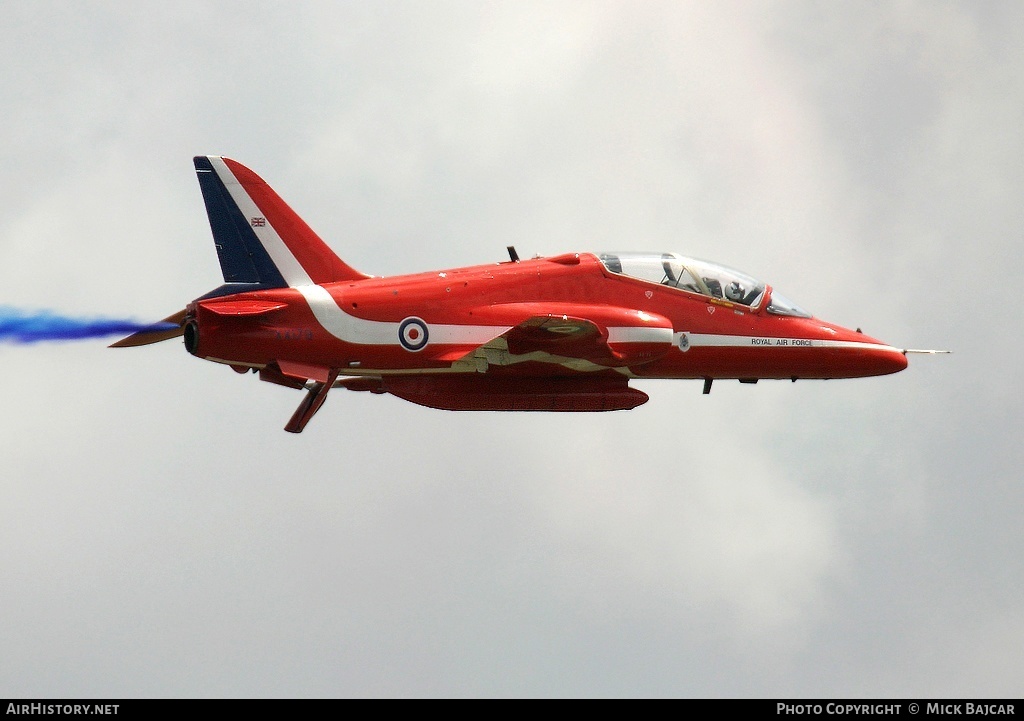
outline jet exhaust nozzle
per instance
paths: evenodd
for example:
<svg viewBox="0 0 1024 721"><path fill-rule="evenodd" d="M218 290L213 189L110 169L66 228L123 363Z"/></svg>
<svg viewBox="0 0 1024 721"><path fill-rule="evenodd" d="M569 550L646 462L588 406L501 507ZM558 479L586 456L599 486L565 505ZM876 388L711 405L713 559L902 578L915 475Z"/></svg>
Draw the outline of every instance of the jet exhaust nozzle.
<svg viewBox="0 0 1024 721"><path fill-rule="evenodd" d="M192 355L197 355L199 340L199 331L198 324L194 319L189 321L185 324L183 333L185 349Z"/></svg>

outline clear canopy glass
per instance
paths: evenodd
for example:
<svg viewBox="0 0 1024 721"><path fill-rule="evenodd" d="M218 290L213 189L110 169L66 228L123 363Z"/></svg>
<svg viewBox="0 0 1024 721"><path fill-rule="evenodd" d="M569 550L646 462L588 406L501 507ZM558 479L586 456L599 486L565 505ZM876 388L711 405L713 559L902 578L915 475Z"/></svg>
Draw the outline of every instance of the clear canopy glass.
<svg viewBox="0 0 1024 721"><path fill-rule="evenodd" d="M726 300L754 308L760 303L766 288L765 284L743 273L719 264L687 257L674 253L659 253L618 252L600 254L599 258L609 271L634 277L647 281L696 293L706 296Z"/></svg>
<svg viewBox="0 0 1024 721"><path fill-rule="evenodd" d="M773 289L769 303L767 308L768 312L776 315L791 316L806 318L812 317L810 313L794 303L784 296Z"/></svg>
<svg viewBox="0 0 1024 721"><path fill-rule="evenodd" d="M753 308L760 304L766 291L766 284L744 273L716 263L687 257L673 253L613 252L600 254L599 258L609 271L715 298L726 300ZM810 318L811 314L773 289L767 307L768 312L777 315Z"/></svg>

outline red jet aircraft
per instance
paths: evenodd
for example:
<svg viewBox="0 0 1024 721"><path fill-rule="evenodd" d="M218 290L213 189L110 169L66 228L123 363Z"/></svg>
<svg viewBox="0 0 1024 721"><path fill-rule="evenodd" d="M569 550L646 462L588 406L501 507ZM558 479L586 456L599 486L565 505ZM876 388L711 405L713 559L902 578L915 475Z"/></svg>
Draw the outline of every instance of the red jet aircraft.
<svg viewBox="0 0 1024 721"><path fill-rule="evenodd" d="M905 369L909 352L812 316L765 283L721 265L672 253L574 253L521 261L511 246L507 262L394 277L372 277L344 263L256 173L232 159L203 155L194 159L225 283L159 324L115 343L113 347L144 345L183 335L186 349L197 357L229 365L239 373L257 372L262 380L309 391L284 430L300 433L334 387L390 394L424 406L449 410L587 411L629 410L648 401L648 395L628 385L631 378L703 379L706 394L715 378L755 383L760 379L827 379L884 375Z"/></svg>

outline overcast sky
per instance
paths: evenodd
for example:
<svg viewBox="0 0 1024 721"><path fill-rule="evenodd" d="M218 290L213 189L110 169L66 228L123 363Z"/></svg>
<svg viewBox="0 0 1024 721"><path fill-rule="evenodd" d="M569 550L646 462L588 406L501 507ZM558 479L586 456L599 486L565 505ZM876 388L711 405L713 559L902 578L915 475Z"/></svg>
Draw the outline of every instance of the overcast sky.
<svg viewBox="0 0 1024 721"><path fill-rule="evenodd" d="M445 413L387 397L336 390L303 435L282 432L301 395L189 356L177 341L131 350L108 350L104 341L0 347L0 696L1021 696L1024 658L1024 557L1020 274L1024 259L1024 5L1018 2L929 2L748 2L0 3L0 305L155 321L222 282L191 156L225 154L257 170L353 267L380 276L500 261L511 243L523 256L603 249L670 250L723 262L765 280L817 315L904 347L953 349L953 356L915 357L900 375L851 381L717 385L704 397L699 381L642 381L652 401L631 412L600 414Z"/></svg>

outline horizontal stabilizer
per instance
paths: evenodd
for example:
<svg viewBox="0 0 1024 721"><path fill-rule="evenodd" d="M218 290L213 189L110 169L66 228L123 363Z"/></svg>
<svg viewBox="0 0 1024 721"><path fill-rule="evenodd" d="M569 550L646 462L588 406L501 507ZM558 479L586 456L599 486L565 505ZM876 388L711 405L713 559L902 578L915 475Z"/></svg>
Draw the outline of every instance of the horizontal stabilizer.
<svg viewBox="0 0 1024 721"><path fill-rule="evenodd" d="M181 336L184 332L184 322L186 314L184 309L156 323L110 345L111 348L135 347L160 342Z"/></svg>
<svg viewBox="0 0 1024 721"><path fill-rule="evenodd" d="M218 302L206 301L202 306L214 314L221 316L256 316L270 313L288 307L285 303L257 300L227 300Z"/></svg>

